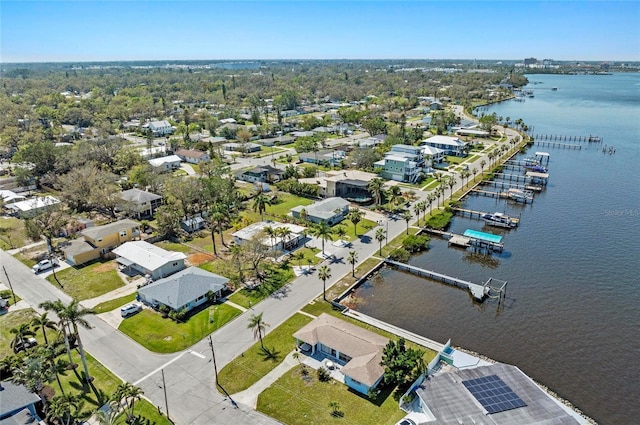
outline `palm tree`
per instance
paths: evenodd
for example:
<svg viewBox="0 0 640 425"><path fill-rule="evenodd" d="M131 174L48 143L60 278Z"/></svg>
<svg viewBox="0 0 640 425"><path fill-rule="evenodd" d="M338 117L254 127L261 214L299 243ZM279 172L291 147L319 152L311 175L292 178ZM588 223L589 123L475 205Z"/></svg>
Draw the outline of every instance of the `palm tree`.
<svg viewBox="0 0 640 425"><path fill-rule="evenodd" d="M271 226L266 226L264 229L265 234L270 238L272 246L271 247L274 252L275 250L275 239L277 235L277 229L275 229Z"/></svg>
<svg viewBox="0 0 640 425"><path fill-rule="evenodd" d="M269 199L263 192L259 192L254 198L252 207L254 211L259 213L261 217L261 220L263 220L263 215L266 210L266 206L271 204L270 200Z"/></svg>
<svg viewBox="0 0 640 425"><path fill-rule="evenodd" d="M263 321L262 316L263 318L263 313L257 315L253 314L249 320L249 323L247 327L248 329L252 329L254 334L254 339L259 338L262 348L264 348L263 341L263 334L269 325Z"/></svg>
<svg viewBox="0 0 640 425"><path fill-rule="evenodd" d="M474 184L476 180L476 176L478 172L477 168L474 167L472 170L472 171L474 178Z"/></svg>
<svg viewBox="0 0 640 425"><path fill-rule="evenodd" d="M330 239L333 232L330 226L324 221L320 221L319 223L313 225L310 229L310 234L321 239L322 243L322 255L325 256L325 250L324 252L325 244L325 240Z"/></svg>
<svg viewBox="0 0 640 425"><path fill-rule="evenodd" d="M37 354L39 356L45 361L48 368L54 374L62 394L65 394L64 388L60 380L59 375L65 376L68 369L69 363L63 359L57 358L64 352L64 348L58 342L50 345L39 347Z"/></svg>
<svg viewBox="0 0 640 425"><path fill-rule="evenodd" d="M10 329L10 333L14 335L13 339L10 343L10 347L12 348L15 353L18 347L24 347L24 343L26 338L35 336L35 332L31 328L29 323L23 323L16 328Z"/></svg>
<svg viewBox="0 0 640 425"><path fill-rule="evenodd" d="M319 279L323 281L323 298L326 302L327 301L326 296L326 281L331 278L331 269L326 265L322 265L318 270L318 275Z"/></svg>
<svg viewBox="0 0 640 425"><path fill-rule="evenodd" d="M47 411L47 418L50 422L53 419L57 419L58 423L62 425L71 425L76 424L81 412L84 402L78 394L63 394L63 395L55 397L50 401Z"/></svg>
<svg viewBox="0 0 640 425"><path fill-rule="evenodd" d="M342 238L346 236L347 232L344 226L339 225L341 226L336 226L335 230L334 228L334 233L341 241L343 240Z"/></svg>
<svg viewBox="0 0 640 425"><path fill-rule="evenodd" d="M369 182L367 186L368 191L374 195L376 205L380 205L382 201L382 196L384 183L383 179L376 177Z"/></svg>
<svg viewBox="0 0 640 425"><path fill-rule="evenodd" d="M86 355L84 351L82 341L79 334L78 325L88 329L92 328L88 321L84 317L90 314L94 314L93 310L82 307L75 298L71 303L64 307L58 314L60 318L73 328L73 333L76 339L81 359L84 369L86 382L89 383L93 380L90 376L86 360Z"/></svg>
<svg viewBox="0 0 640 425"><path fill-rule="evenodd" d="M32 319L31 324L35 329L41 329L43 334L45 345L48 345L48 341L46 333L46 329L56 330L56 323L47 317L48 313L46 312L39 316Z"/></svg>
<svg viewBox="0 0 640 425"><path fill-rule="evenodd" d="M357 232L357 224L361 221L364 216L364 214L360 209L356 208L352 209L351 209L347 215L347 217L354 225L354 233L357 238Z"/></svg>
<svg viewBox="0 0 640 425"><path fill-rule="evenodd" d="M378 228L375 235L375 239L379 242L380 246L380 248L379 255L382 256L382 252L381 250L382 246L382 242L386 239L386 233L384 229L382 228Z"/></svg>
<svg viewBox="0 0 640 425"><path fill-rule="evenodd" d="M117 401L120 406L124 400L125 409L131 409L127 413L127 417L133 419L135 416L134 412L135 406L135 401L140 400L144 392L142 389L128 382L124 382L119 384L114 393L114 397Z"/></svg>
<svg viewBox="0 0 640 425"><path fill-rule="evenodd" d="M63 336L65 345L69 360L70 365L74 364L71 351L71 345L69 339L69 335L70 333L66 321L60 316L60 312L64 309L64 305L60 299L55 301L46 301L40 304L39 307L47 311L52 311L57 314L59 319L58 323L58 327Z"/></svg>
<svg viewBox="0 0 640 425"><path fill-rule="evenodd" d="M420 223L420 216L421 208L420 204L423 202L419 202L419 203L414 204L413 211L414 209L414 214L416 214L417 220L417 224L419 227Z"/></svg>
<svg viewBox="0 0 640 425"><path fill-rule="evenodd" d="M452 197L452 191L457 182L456 178L452 174L447 180L447 185L449 186L450 190L450 197Z"/></svg>
<svg viewBox="0 0 640 425"><path fill-rule="evenodd" d="M406 224L406 233L408 236L409 224L410 220L412 219L412 215L410 211L406 210L408 211L404 211L402 217L405 220Z"/></svg>
<svg viewBox="0 0 640 425"><path fill-rule="evenodd" d="M95 412L95 416L98 421L99 425L117 425L117 418L119 415L119 404L115 402L111 401L108 405L108 409L101 409Z"/></svg>
<svg viewBox="0 0 640 425"><path fill-rule="evenodd" d="M350 250L348 256L347 255L347 260L352 266L352 277L355 277L355 265L358 259L358 256L356 251Z"/></svg>
<svg viewBox="0 0 640 425"><path fill-rule="evenodd" d="M430 215L432 211L432 204L436 197L434 193L429 193L427 196L426 200L422 202L421 209L421 211L426 222L426 217L424 217L426 210L427 206L428 206L430 210Z"/></svg>
<svg viewBox="0 0 640 425"><path fill-rule="evenodd" d="M45 411L47 407L47 399L44 393L44 388L45 384L51 381L52 377L51 371L45 359L38 355L38 356L25 357L19 368L14 370L12 380L14 382L25 386L32 392L38 394L45 405Z"/></svg>
<svg viewBox="0 0 640 425"><path fill-rule="evenodd" d="M276 235L280 237L282 241L282 246L284 252L285 248L285 247L292 233L292 231L287 227L281 226L283 227L280 227L276 228Z"/></svg>

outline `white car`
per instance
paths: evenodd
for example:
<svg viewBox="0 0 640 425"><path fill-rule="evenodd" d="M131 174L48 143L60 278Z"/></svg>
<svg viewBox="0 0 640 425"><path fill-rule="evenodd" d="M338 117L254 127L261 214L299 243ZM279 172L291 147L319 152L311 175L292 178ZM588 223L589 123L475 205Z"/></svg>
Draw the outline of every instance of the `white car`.
<svg viewBox="0 0 640 425"><path fill-rule="evenodd" d="M142 310L142 306L140 304L132 303L121 308L121 316L125 318L141 311Z"/></svg>
<svg viewBox="0 0 640 425"><path fill-rule="evenodd" d="M48 259L42 260L32 267L32 270L36 273L50 269L58 265L58 261L54 258L53 260Z"/></svg>

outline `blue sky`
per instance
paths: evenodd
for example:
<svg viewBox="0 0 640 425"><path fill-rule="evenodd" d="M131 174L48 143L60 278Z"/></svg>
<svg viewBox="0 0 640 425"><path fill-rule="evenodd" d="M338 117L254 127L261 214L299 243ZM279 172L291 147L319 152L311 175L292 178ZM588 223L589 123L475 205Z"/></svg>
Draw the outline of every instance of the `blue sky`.
<svg viewBox="0 0 640 425"><path fill-rule="evenodd" d="M408 58L521 59L525 57L550 58L558 60L595 60L640 61L640 2L636 0L622 1L500 1L496 2L422 1L337 1L174 1L10 1L0 0L0 62L196 59L400 59Z"/></svg>

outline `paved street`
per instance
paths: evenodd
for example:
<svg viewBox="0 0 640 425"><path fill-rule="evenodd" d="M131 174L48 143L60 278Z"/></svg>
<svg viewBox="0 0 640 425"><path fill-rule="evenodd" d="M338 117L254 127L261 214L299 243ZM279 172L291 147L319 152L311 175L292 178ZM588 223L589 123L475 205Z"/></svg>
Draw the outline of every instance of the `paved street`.
<svg viewBox="0 0 640 425"><path fill-rule="evenodd" d="M141 387L150 401L164 410L165 404L160 369L164 370L170 417L178 424L269 424L277 422L243 405L236 406L215 389L211 349L207 339L180 353L162 355L149 352L97 317L89 317L93 330L81 330L81 335L87 350L102 363L120 377ZM218 370L255 343L252 332L246 327L251 314L263 313L265 322L271 326L266 331L274 329L302 307L322 293L322 283L315 274L302 275L285 288L241 315L213 334L213 339ZM15 290L20 296L37 310L37 305L43 301L59 299L67 302L71 299L59 289L50 284L3 250L0 254L0 262L5 266ZM325 260L325 264L330 265L332 277L327 283L329 287L351 271L351 265L347 263L346 257L350 249L356 250L360 262L377 253L379 245L373 236L376 232L374 227L350 248L332 248L336 259ZM391 240L406 230L405 220L389 219L382 223ZM418 200L424 199L428 193L417 191ZM462 186L462 179L458 178L454 192Z"/></svg>

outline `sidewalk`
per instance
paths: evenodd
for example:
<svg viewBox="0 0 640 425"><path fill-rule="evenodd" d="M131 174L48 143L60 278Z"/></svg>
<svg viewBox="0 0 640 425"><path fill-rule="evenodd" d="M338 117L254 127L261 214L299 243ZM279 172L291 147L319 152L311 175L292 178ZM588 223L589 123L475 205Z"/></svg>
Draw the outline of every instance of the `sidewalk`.
<svg viewBox="0 0 640 425"><path fill-rule="evenodd" d="M269 387L278 379L299 363L293 356L294 351L292 351L284 358L283 362L249 388L241 392L232 395L231 398L235 401L247 405L256 410L259 393L260 394Z"/></svg>

